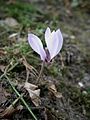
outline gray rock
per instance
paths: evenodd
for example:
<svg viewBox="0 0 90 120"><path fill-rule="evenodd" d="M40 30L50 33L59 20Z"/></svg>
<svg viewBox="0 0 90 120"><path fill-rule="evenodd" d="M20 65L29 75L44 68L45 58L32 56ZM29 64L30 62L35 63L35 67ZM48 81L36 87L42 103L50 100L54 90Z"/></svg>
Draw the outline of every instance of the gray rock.
<svg viewBox="0 0 90 120"><path fill-rule="evenodd" d="M16 19L9 17L10 18L6 18L4 21L5 24L10 27L15 27L19 25L19 24L16 20Z"/></svg>

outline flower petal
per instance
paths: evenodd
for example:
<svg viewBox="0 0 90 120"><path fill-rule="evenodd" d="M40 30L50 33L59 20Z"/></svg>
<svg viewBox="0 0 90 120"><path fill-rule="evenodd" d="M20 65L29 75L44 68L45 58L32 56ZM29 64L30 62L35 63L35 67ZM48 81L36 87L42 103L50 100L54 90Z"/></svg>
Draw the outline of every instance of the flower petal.
<svg viewBox="0 0 90 120"><path fill-rule="evenodd" d="M48 38L44 40L46 40L47 47L49 51L51 59L57 55L61 49L62 48L63 40L62 34L61 33L59 28L56 32L54 30L52 33L48 32L48 34L46 38Z"/></svg>
<svg viewBox="0 0 90 120"><path fill-rule="evenodd" d="M51 55L51 59L57 55L60 51L62 47L63 43L63 37L59 28L55 33L55 35L53 39L54 39L53 48L53 54Z"/></svg>
<svg viewBox="0 0 90 120"><path fill-rule="evenodd" d="M40 55L42 61L43 60L44 61L46 57L46 54L41 41L36 35L32 34L28 34L28 41L32 49Z"/></svg>
<svg viewBox="0 0 90 120"><path fill-rule="evenodd" d="M52 38L50 28L48 27L45 32L45 40L48 50L51 51L49 49L51 48L51 44Z"/></svg>

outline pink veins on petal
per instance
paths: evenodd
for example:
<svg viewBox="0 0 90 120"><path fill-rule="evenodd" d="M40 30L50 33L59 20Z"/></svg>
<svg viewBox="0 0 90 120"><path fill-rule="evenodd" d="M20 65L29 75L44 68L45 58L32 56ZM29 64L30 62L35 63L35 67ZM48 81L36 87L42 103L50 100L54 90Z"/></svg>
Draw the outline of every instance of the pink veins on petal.
<svg viewBox="0 0 90 120"><path fill-rule="evenodd" d="M32 49L40 55L41 59L41 60L46 61L48 62L56 56L60 51L62 47L63 43L63 39L60 29L59 29L56 31L51 32L50 28L48 27L45 32L45 40L47 47L46 51L43 47L43 45L41 41L36 35L32 34L28 34L28 41Z"/></svg>

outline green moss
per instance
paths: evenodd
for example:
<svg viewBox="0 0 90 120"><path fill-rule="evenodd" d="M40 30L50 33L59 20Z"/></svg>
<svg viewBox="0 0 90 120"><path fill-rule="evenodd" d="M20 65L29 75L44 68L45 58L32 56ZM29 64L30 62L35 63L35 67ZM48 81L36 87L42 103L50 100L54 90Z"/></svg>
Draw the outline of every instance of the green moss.
<svg viewBox="0 0 90 120"><path fill-rule="evenodd" d="M49 74L50 74L55 77L58 76L58 68L57 67L53 65L53 67L52 65L49 69Z"/></svg>
<svg viewBox="0 0 90 120"><path fill-rule="evenodd" d="M25 26L30 26L33 20L36 20L36 13L39 11L36 6L31 4L25 3L21 1L19 1L17 2L16 0L15 4L8 4L8 5L4 2L2 1L0 5L0 9L4 14L5 12L5 16L12 17L18 20L18 22Z"/></svg>

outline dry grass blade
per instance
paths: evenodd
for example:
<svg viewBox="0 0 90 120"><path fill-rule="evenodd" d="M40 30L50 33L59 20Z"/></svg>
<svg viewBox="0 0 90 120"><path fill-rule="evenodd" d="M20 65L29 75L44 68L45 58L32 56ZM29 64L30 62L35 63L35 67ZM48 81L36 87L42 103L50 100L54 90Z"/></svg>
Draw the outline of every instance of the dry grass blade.
<svg viewBox="0 0 90 120"><path fill-rule="evenodd" d="M23 60L22 61L24 65L26 68L27 69L33 73L33 75L37 77L38 72L37 71L36 69L27 62L25 57L23 55Z"/></svg>

